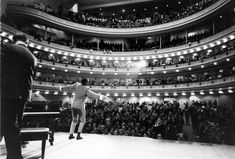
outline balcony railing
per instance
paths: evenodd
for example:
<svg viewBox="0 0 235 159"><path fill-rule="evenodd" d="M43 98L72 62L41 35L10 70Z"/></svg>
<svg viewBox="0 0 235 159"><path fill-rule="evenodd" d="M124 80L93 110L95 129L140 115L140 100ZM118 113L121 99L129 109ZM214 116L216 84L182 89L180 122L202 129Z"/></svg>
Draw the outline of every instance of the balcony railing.
<svg viewBox="0 0 235 159"><path fill-rule="evenodd" d="M74 32L84 33L94 35L99 35L117 37L126 36L124 37L137 36L142 36L154 34L160 34L172 31L180 28L181 29L185 28L189 25L191 25L210 17L210 15L211 15L230 3L233 0L220 0L211 6L199 12L187 17L171 22L163 24L153 26L137 28L130 28L124 29L118 28L106 28L90 26L75 23L65 20L61 19L38 10L26 7L13 4L9 4L7 8L7 13L16 16L18 16L39 19L44 22L53 26Z"/></svg>
<svg viewBox="0 0 235 159"><path fill-rule="evenodd" d="M143 86L117 86L113 87L109 86L90 86L91 90L102 93L123 93L139 93L139 92L143 93L154 92L152 93L161 92L169 92L167 93L177 92L192 91L205 90L214 89L212 90L223 88L227 88L231 87L231 90L235 85L235 75L231 76L218 79L206 81L189 83L181 84L161 85ZM62 86L66 86L66 84L38 81L34 81L33 84L33 89L38 90L36 89L45 90L55 90L55 87Z"/></svg>

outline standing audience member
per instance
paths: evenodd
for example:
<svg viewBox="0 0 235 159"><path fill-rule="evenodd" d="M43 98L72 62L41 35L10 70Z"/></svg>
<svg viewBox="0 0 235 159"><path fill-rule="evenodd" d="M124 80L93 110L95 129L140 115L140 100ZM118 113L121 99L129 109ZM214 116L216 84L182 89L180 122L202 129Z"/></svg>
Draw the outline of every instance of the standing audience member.
<svg viewBox="0 0 235 159"><path fill-rule="evenodd" d="M20 138L19 134L20 132L21 122L25 104L30 98L31 90L31 86L35 70L35 66L37 65L37 60L27 47L27 37L22 33L18 33L13 36L13 40L14 44L6 44L1 47L1 60L2 64L1 69L1 126L1 140L4 135L6 145L7 153L7 159L22 159L20 143Z"/></svg>

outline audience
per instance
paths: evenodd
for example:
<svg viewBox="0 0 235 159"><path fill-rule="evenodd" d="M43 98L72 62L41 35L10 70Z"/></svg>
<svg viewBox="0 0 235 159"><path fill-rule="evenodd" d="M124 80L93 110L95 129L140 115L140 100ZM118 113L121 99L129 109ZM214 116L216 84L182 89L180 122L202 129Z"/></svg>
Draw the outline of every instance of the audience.
<svg viewBox="0 0 235 159"><path fill-rule="evenodd" d="M165 58L166 57L147 60L143 60L143 61L147 62L142 64L144 65L140 65L139 60L133 61L120 61L122 60L116 61L108 60L87 59L68 56L49 53L42 50L38 50L38 51L32 48L31 49L32 52L34 52L35 56L39 59L53 62L53 64L57 63L61 63L69 65L75 65L79 67L103 68L134 68L159 67L163 67L172 65L176 65L193 62L194 61L201 60L215 56L221 54L228 52L230 50L234 49L234 45L233 42L235 41L231 41L231 43L228 43L222 46L217 46L213 48L207 50L203 50L196 53L184 55Z"/></svg>
<svg viewBox="0 0 235 159"><path fill-rule="evenodd" d="M131 136L148 137L160 139L166 139L183 141L187 141L188 135L183 130L183 125L185 125L184 110L180 108L178 102L150 103L129 103L124 100L120 101L99 102L98 104L94 101L89 101L86 103L87 121L84 128L84 132L93 134L116 135ZM195 135L199 137L200 142L204 142L224 144L229 143L228 132L229 122L231 122L231 116L233 112L232 107L224 106L220 106L215 102L204 102L192 101L189 107L191 121ZM69 127L71 119L70 108L69 109L66 102L65 108L64 107L56 126L56 131L69 131ZM41 121L29 121L25 122L25 126L40 125L45 124L45 121Z"/></svg>
<svg viewBox="0 0 235 159"><path fill-rule="evenodd" d="M137 15L133 14L123 14L119 16L117 14L115 17L111 17L95 16L79 11L78 13L70 12L66 13L68 14L64 14L60 12L59 13L55 13L51 8L52 7L47 7L41 8L40 6L30 5L26 6L32 8L37 9L57 17L70 21L81 24L110 28L130 28L143 27L166 23L169 22L184 18L202 10L207 7L218 1L219 0L200 0L183 7L173 9L170 11L159 13L157 9L151 16L150 16L146 14L141 14L141 16L137 18Z"/></svg>
<svg viewBox="0 0 235 159"><path fill-rule="evenodd" d="M216 71L216 70L211 71L192 74L169 76L146 77L140 78L142 77L128 78L109 78L105 77L101 78L88 78L88 85L93 86L111 86L111 88L115 88L117 86L153 86L160 85L179 84L197 82L201 82L205 81L218 79L234 75L235 73L235 69L225 68ZM40 81L57 83L70 84L74 83L81 80L81 77L79 77L71 75L65 76L62 74L51 73L43 72L37 72L35 78L35 80Z"/></svg>

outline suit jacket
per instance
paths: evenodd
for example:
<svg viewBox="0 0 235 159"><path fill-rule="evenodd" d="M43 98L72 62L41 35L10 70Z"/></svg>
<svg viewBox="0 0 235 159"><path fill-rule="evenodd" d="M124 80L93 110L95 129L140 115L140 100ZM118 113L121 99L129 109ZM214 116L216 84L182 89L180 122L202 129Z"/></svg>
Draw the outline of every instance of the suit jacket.
<svg viewBox="0 0 235 159"><path fill-rule="evenodd" d="M94 99L99 99L100 95L101 94L98 94L90 90L88 86L84 86L80 83L78 82L74 84L73 85L61 87L61 90L64 91L70 91L74 92L75 96L71 107L74 108L85 109L85 99L88 97L90 97Z"/></svg>
<svg viewBox="0 0 235 159"><path fill-rule="evenodd" d="M1 47L1 97L4 98L21 98L28 99L30 94L32 81L33 81L33 76L35 71L35 67L37 64L37 60L36 58L30 51L26 46L19 44L18 45L14 44L7 44Z"/></svg>

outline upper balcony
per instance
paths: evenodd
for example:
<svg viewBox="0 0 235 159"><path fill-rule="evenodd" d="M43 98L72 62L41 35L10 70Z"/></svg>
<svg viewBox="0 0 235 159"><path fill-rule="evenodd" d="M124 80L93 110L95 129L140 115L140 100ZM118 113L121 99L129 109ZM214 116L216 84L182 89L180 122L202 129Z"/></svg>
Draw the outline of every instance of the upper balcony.
<svg viewBox="0 0 235 159"><path fill-rule="evenodd" d="M174 21L166 23L153 26L144 27L138 28L107 28L90 26L79 24L69 21L53 16L41 11L31 8L14 4L9 4L7 8L7 13L15 17L21 17L28 18L32 20L39 20L47 25L60 29L65 30L72 32L79 33L94 35L99 35L113 37L126 37L141 36L145 36L155 34L161 34L177 30L186 28L189 26L196 24L209 18L220 11L224 9L225 7L230 5L233 1L231 0L219 0L219 1L207 8L199 12L184 18Z"/></svg>
<svg viewBox="0 0 235 159"><path fill-rule="evenodd" d="M227 29L207 38L200 40L200 43L196 42L193 42L190 46L187 44L175 47L168 48L155 50L143 51L139 51L117 52L113 52L110 54L106 54L105 55L103 51L92 51L87 49L83 49L75 48L72 49L69 47L53 43L49 44L45 41L40 42L35 40L32 36L28 35L28 36L30 40L30 47L50 53L56 54L60 54L73 57L79 57L87 59L89 59L92 57L95 59L102 59L104 58L108 60L129 60L130 58L134 60L139 59L152 59L166 57L170 57L190 54L195 53L199 51L204 50L211 48L212 48L217 45L220 45L234 39L235 35L235 24ZM1 23L0 22L1 30L6 32L6 36L10 36L18 31L18 30L8 25Z"/></svg>

